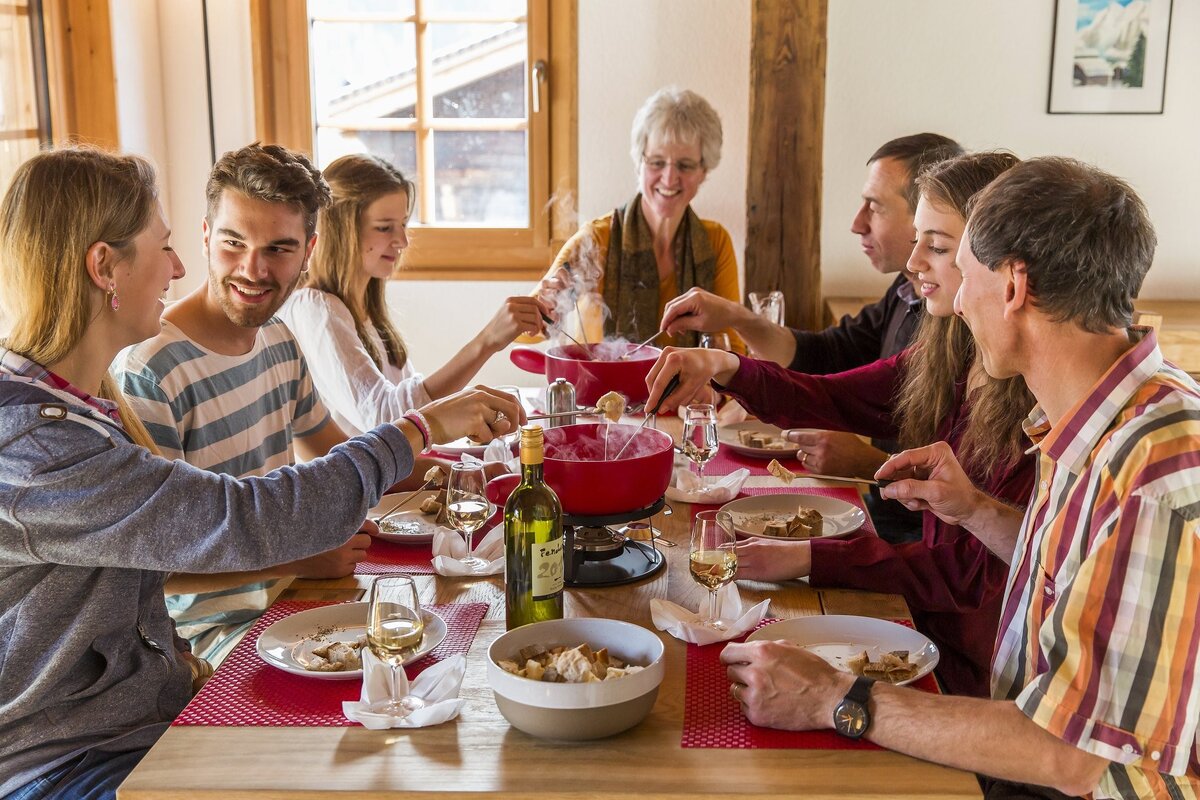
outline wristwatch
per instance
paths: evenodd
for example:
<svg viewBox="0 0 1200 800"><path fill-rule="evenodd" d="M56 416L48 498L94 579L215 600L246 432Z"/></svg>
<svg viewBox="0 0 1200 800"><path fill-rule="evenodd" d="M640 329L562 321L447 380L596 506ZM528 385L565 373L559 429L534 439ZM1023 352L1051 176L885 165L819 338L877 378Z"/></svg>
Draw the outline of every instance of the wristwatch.
<svg viewBox="0 0 1200 800"><path fill-rule="evenodd" d="M866 734L871 722L871 718L868 706L873 679L860 676L855 681L848 693L835 709L833 715L834 728L838 734L857 740Z"/></svg>

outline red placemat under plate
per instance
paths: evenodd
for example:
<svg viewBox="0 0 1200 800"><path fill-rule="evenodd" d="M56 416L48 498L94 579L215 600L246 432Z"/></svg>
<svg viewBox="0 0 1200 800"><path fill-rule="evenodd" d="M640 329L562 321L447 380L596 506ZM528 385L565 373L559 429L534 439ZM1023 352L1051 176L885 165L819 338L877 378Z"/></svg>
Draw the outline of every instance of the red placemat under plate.
<svg viewBox="0 0 1200 800"><path fill-rule="evenodd" d="M291 674L268 665L258 657L255 647L259 634L269 625L293 613L335 603L287 601L276 604L266 611L239 643L208 682L172 724L184 726L345 727L358 725L343 716L341 703L358 699L361 693L361 680L321 680ZM447 624L447 636L432 652L404 669L411 680L426 668L450 656L468 652L488 607L483 602L428 606Z"/></svg>
<svg viewBox="0 0 1200 800"><path fill-rule="evenodd" d="M879 746L864 740L852 740L837 734L832 729L809 731L785 731L759 727L748 722L741 712L739 704L729 694L730 683L719 657L725 642L705 646L687 645L687 657L684 719L681 746L687 748L752 749L839 749L880 750ZM932 673L911 684L915 688L934 693L941 693ZM777 621L768 617L758 627ZM891 620L911 628L909 621Z"/></svg>
<svg viewBox="0 0 1200 800"><path fill-rule="evenodd" d="M368 549L364 560L356 565L353 573L363 575L377 575L401 572L411 574L434 574L432 563L432 542L405 544L374 538ZM492 527L486 525L473 536L473 547L477 545Z"/></svg>

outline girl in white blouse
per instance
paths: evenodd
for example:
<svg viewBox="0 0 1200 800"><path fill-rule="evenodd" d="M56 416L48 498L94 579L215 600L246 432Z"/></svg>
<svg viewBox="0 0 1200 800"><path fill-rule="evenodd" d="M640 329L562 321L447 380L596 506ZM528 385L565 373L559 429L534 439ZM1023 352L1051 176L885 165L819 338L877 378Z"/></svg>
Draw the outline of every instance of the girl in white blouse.
<svg viewBox="0 0 1200 800"><path fill-rule="evenodd" d="M543 327L540 302L529 296L509 297L485 327L441 368L424 377L413 368L404 341L387 314L386 285L408 243L406 228L415 198L414 185L393 166L373 155L353 154L337 159L322 172L333 192L333 203L320 213L318 239L303 286L295 291L279 314L294 334L303 351L319 395L341 428L353 436L464 387L490 357L504 348L519 334L540 332Z"/></svg>

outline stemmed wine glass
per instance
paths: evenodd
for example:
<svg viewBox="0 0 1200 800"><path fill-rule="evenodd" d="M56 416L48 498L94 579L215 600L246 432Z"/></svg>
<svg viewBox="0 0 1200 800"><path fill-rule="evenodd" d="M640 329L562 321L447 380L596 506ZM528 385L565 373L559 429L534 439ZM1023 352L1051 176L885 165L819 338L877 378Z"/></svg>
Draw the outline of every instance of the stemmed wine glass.
<svg viewBox="0 0 1200 800"><path fill-rule="evenodd" d="M689 404L686 409L682 439L684 456L697 465L701 486L704 485L704 467L716 454L719 448L716 413L713 404Z"/></svg>
<svg viewBox="0 0 1200 800"><path fill-rule="evenodd" d="M730 339L728 334L724 332L701 332L698 337L698 346L707 349L716 349L728 352L732 350Z"/></svg>
<svg viewBox="0 0 1200 800"><path fill-rule="evenodd" d="M485 560L469 554L472 548L472 537L475 531L485 524L492 511L485 489L487 481L482 464L468 464L460 462L452 464L447 486L447 516L452 526L464 535L468 555L461 560L463 564L476 571L487 565Z"/></svg>
<svg viewBox="0 0 1200 800"><path fill-rule="evenodd" d="M719 618L718 589L733 580L737 570L736 537L731 513L722 511L706 510L695 514L690 541L690 573L693 580L707 588L709 593L702 621L705 625L716 630L725 630L726 626Z"/></svg>
<svg viewBox="0 0 1200 800"><path fill-rule="evenodd" d="M372 704L372 710L400 717L408 716L411 712L424 707L425 701L419 697L407 696L401 688L398 671L403 669L404 659L415 653L421 646L424 630L424 624L418 592L412 577L405 575L383 575L376 578L370 588L368 607L367 642L373 654L388 665L390 670L389 699Z"/></svg>

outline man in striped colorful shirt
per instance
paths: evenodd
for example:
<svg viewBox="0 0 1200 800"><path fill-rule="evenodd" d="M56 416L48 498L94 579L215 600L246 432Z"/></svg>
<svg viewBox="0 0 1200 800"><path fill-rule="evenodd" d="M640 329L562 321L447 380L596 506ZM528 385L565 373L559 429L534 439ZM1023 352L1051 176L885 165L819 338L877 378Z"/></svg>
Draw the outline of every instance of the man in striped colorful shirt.
<svg viewBox="0 0 1200 800"><path fill-rule="evenodd" d="M1106 797L1200 798L1200 551L1200 386L1163 359L1152 332L1129 328L1135 298L1152 260L1156 239L1144 206L1130 187L1108 174L1069 159L1030 159L1006 173L977 197L957 256L963 279L955 307L970 325L986 369L994 377L1022 375L1039 402L1025 425L1039 455L1038 483L1025 516L992 500L972 486L944 443L896 455L881 468L878 476L902 478L883 493L966 527L1012 565L993 664L991 701L935 696L889 686L869 686L844 698L853 681L804 651L777 642L730 646L723 652L734 694L754 723L793 728L828 726L836 708L873 741L911 755L980 773L987 797L1061 797L1060 792Z"/></svg>
<svg viewBox="0 0 1200 800"><path fill-rule="evenodd" d="M302 276L314 243L318 209L329 202L329 187L306 157L278 146L254 144L221 156L208 180L204 242L208 259L208 281L164 312L161 334L134 347L125 357L122 376L123 390L165 457L182 459L196 467L241 477L264 475L278 468L321 456L346 439L319 399L299 347L286 326L273 317ZM348 574L364 556L370 536L361 532L340 548L306 559L259 572L218 575L173 575L167 584L167 605L182 637L188 638L195 654L217 664L295 575L332 578Z"/></svg>

